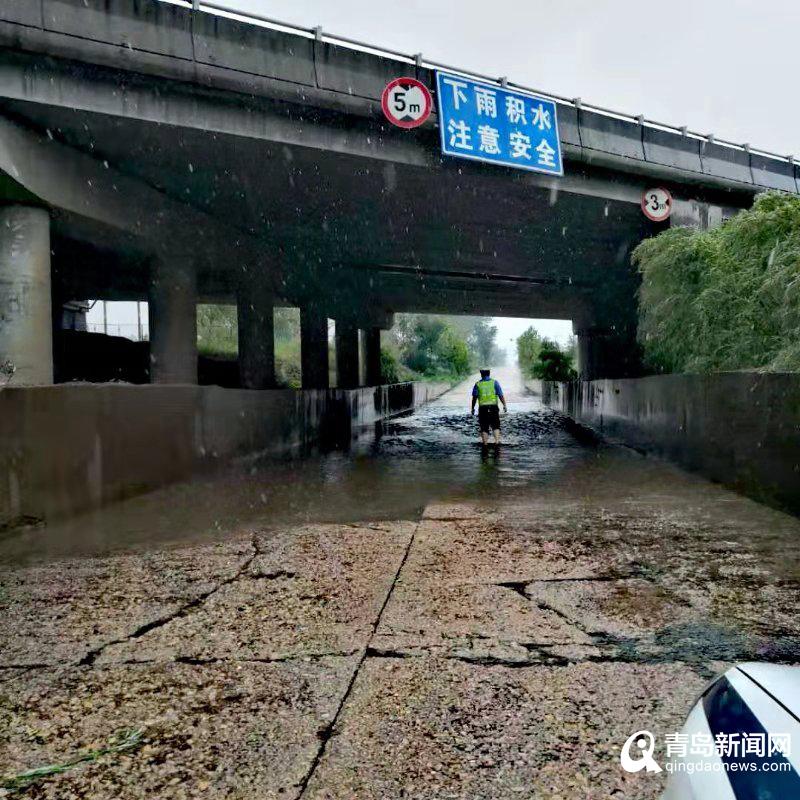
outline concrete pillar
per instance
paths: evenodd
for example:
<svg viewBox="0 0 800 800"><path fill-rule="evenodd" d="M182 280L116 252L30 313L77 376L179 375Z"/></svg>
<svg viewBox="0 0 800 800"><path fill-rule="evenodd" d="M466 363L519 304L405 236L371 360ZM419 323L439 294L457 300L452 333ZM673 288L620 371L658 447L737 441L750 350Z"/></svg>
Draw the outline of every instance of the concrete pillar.
<svg viewBox="0 0 800 800"><path fill-rule="evenodd" d="M629 328L619 329L594 327L577 331L577 370L581 380L591 380L603 378L637 377L641 371L640 349L636 341L635 329Z"/></svg>
<svg viewBox="0 0 800 800"><path fill-rule="evenodd" d="M327 317L325 313L313 307L308 306L301 308L301 359L302 389L327 389L329 385Z"/></svg>
<svg viewBox="0 0 800 800"><path fill-rule="evenodd" d="M366 374L366 384L369 386L376 386L381 384L381 360L380 356L381 346L381 329L377 327L370 327L365 330L365 352Z"/></svg>
<svg viewBox="0 0 800 800"><path fill-rule="evenodd" d="M274 298L270 287L262 280L258 278L245 280L240 285L237 298L238 338L238 353L241 388L256 389L271 388L275 386L274 308Z"/></svg>
<svg viewBox="0 0 800 800"><path fill-rule="evenodd" d="M53 358L50 229L49 213L45 209L21 206L7 206L0 209L0 366L7 364L7 371L14 370L11 385L28 384L51 384L53 380ZM6 380L0 377L0 385Z"/></svg>
<svg viewBox="0 0 800 800"><path fill-rule="evenodd" d="M337 383L338 388L355 388L359 386L359 329L352 323L337 321L335 341L336 351Z"/></svg>
<svg viewBox="0 0 800 800"><path fill-rule="evenodd" d="M172 383L197 384L196 271L192 260L181 257L165 257L154 262L151 268L149 291L150 370L152 383Z"/></svg>

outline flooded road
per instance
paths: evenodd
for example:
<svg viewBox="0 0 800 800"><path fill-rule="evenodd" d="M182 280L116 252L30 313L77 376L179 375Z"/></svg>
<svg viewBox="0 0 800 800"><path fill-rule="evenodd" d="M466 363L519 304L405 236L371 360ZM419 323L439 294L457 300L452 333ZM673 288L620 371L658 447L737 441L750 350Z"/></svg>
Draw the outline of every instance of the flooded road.
<svg viewBox="0 0 800 800"><path fill-rule="evenodd" d="M476 418L469 415L470 392L475 379L470 378L429 405L384 423L378 431L364 432L344 450L299 454L279 460L272 458L241 463L195 481L171 486L64 521L10 535L0 542L0 562L32 561L53 556L101 553L117 549L213 539L245 524L271 527L293 522L325 522L419 518L428 502L449 498L502 496L526 486L544 486L564 479L566 472L597 457L593 449L583 447L565 430L562 416L546 408L526 388L517 368L502 368L495 373L506 394L510 413L502 416L503 444L500 450L480 448Z"/></svg>
<svg viewBox="0 0 800 800"><path fill-rule="evenodd" d="M378 800L384 798L483 800L516 797L655 799L666 777L622 772L619 749L634 730L652 730L660 744L680 727L690 705L710 677L741 661L800 663L800 521L663 463L611 444L581 444L566 421L525 391L515 370L497 370L509 402L500 451L483 452L469 407L470 381L342 451L240 465L200 481L164 489L65 523L17 533L3 541L0 586L0 788L27 798L118 800L263 797L284 800ZM28 781L26 771L64 762L73 767ZM101 747L111 748L106 758L74 760Z"/></svg>
<svg viewBox="0 0 800 800"><path fill-rule="evenodd" d="M244 526L272 530L290 524L419 519L428 503L475 500L511 509L518 503L624 509L628 512L692 513L713 526L731 518L764 528L758 521L767 513L775 521L748 544L759 549L774 569L790 577L800 576L800 559L776 557L776 553L796 550L794 541L786 542L785 517L669 464L644 457L626 448L577 440L562 415L542 405L538 396L527 389L516 366L493 370L505 393L510 413L501 415L503 441L500 449L480 447L476 417L469 414L472 377L423 408L383 423L379 430L364 432L345 449L241 462L191 482L173 485L63 521L7 534L0 540L0 564L21 564L74 555L95 555L128 549L148 549L194 541L200 543L220 540Z"/></svg>

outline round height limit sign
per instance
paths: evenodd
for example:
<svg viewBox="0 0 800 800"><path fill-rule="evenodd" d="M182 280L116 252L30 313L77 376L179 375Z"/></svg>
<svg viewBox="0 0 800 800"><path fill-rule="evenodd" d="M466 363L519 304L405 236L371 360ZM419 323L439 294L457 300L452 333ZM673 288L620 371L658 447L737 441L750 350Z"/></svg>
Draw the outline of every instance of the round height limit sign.
<svg viewBox="0 0 800 800"><path fill-rule="evenodd" d="M673 200L669 191L663 188L654 188L648 189L643 193L641 201L641 207L643 212L648 219L655 222L662 222L669 218L672 211Z"/></svg>
<svg viewBox="0 0 800 800"><path fill-rule="evenodd" d="M388 84L383 91L381 101L383 111L387 119L395 125L407 129L418 127L424 123L430 115L432 108L432 101L430 92L424 84L413 78L404 77L395 79Z"/></svg>

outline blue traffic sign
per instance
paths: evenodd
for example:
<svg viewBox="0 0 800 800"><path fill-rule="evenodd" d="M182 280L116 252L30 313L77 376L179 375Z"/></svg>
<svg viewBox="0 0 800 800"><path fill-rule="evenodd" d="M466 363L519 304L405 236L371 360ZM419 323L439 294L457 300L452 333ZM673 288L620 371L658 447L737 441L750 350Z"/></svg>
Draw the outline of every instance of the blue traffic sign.
<svg viewBox="0 0 800 800"><path fill-rule="evenodd" d="M442 152L447 155L563 176L563 166L558 129L556 104L551 100L442 72L437 72L437 95Z"/></svg>

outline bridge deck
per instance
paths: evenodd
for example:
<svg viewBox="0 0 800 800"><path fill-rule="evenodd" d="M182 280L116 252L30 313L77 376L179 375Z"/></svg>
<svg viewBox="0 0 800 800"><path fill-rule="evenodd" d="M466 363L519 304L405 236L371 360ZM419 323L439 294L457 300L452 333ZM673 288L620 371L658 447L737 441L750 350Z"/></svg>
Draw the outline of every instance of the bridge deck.
<svg viewBox="0 0 800 800"><path fill-rule="evenodd" d="M389 79L411 73L433 88L432 71L428 67L327 41L154 0L13 0L0 7L0 42L7 46L150 75L172 78L214 88L364 116L380 121L379 95ZM800 191L800 167L786 159L680 132L656 125L640 124L636 118L604 113L560 101L558 113L565 154L569 161L621 169L632 173L727 189L757 191L770 188L793 192ZM16 96L10 82L0 83L0 95ZM122 86L119 94L123 98L129 87Z"/></svg>

